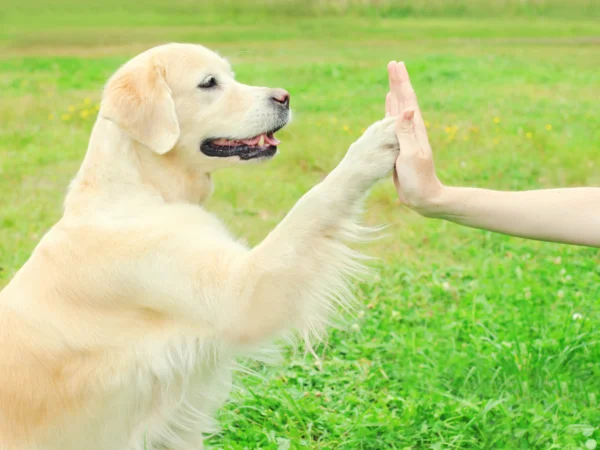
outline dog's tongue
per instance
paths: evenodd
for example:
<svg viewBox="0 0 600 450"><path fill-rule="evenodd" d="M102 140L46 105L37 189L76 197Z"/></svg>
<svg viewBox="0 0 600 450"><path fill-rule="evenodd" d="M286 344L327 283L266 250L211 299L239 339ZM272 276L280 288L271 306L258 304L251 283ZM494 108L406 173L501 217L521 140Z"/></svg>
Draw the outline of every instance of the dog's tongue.
<svg viewBox="0 0 600 450"><path fill-rule="evenodd" d="M267 142L271 145L276 146L281 143L280 142L276 137L275 139L273 132L270 132L265 135L265 142Z"/></svg>
<svg viewBox="0 0 600 450"><path fill-rule="evenodd" d="M281 142L274 137L272 131L266 134L262 134L250 139L240 140L245 144L251 146L258 146L261 140L263 141L262 145L277 145Z"/></svg>
<svg viewBox="0 0 600 450"><path fill-rule="evenodd" d="M280 141L274 137L272 132L267 133L259 135L253 138L240 140L216 139L218 140L213 141L216 145L227 146L237 146L243 144L250 146L258 146L262 138L263 142L262 146L266 145L270 145L274 146L279 145Z"/></svg>

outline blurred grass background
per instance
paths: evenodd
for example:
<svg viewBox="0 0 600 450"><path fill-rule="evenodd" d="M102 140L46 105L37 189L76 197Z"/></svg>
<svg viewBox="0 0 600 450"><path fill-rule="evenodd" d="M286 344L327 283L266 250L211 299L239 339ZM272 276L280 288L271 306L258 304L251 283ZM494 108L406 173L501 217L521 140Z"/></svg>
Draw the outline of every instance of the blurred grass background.
<svg viewBox="0 0 600 450"><path fill-rule="evenodd" d="M427 122L440 176L445 182L503 189L599 185L600 115L600 8L597 1L517 0L349 1L210 1L170 0L82 2L63 0L48 2L27 0L0 4L0 286L5 284L26 259L43 233L60 217L63 193L82 160L104 82L121 63L152 45L172 41L201 42L230 59L241 82L288 88L296 120L279 134L282 153L268 165L217 173L215 194L206 206L249 242L260 242L301 195L330 171L365 127L382 116L387 85L385 65L390 59L406 60ZM365 252L378 257L379 277L360 285L361 307L345 329L333 332L327 346L320 349L322 368L310 357L290 353L278 368L255 367L265 377L239 376L246 389L219 413L225 431L208 442L215 448L434 449L594 449L600 439L600 287L600 261L597 250L526 241L420 218L398 204L390 181L379 185L369 198L365 220L372 224L389 223L388 237L364 247Z"/></svg>
<svg viewBox="0 0 600 450"><path fill-rule="evenodd" d="M244 17L233 17L239 21L250 20L255 17L297 17L347 16L352 15L384 18L427 17L459 18L496 17L538 17L563 19L574 18L598 18L598 4L592 0L574 0L568 3L560 0L416 0L212 0L199 1L189 0L175 0L168 3L162 0L147 0L143 5L115 0L91 3L74 0L61 0L57 2L43 2L27 0L6 7L5 16L12 21L18 16L22 24L34 25L33 18L43 19L43 23L72 23L74 17L91 19L90 14L101 14L93 19L93 24L104 19L130 24L138 21L145 25L150 21L159 24L173 23L178 25L192 20L191 15L201 15L200 23L211 23L215 17L239 14Z"/></svg>

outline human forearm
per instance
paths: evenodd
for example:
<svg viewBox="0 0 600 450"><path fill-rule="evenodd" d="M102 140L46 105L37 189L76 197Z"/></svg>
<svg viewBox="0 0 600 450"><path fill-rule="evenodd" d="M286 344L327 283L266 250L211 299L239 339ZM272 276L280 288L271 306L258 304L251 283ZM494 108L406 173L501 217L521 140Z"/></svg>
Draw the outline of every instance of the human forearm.
<svg viewBox="0 0 600 450"><path fill-rule="evenodd" d="M510 192L458 187L444 187L439 194L426 205L420 205L417 211L424 215L443 219L467 226L532 239L600 247L600 188L573 188Z"/></svg>

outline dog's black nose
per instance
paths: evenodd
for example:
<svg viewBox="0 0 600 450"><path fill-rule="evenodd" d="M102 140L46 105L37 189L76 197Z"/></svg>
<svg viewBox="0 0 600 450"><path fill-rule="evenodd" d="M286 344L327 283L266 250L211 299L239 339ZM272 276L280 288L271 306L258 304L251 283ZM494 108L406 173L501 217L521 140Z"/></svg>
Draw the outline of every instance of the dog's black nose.
<svg viewBox="0 0 600 450"><path fill-rule="evenodd" d="M271 99L275 102L280 104L284 106L285 108L289 108L290 100L290 93L283 89L274 89Z"/></svg>

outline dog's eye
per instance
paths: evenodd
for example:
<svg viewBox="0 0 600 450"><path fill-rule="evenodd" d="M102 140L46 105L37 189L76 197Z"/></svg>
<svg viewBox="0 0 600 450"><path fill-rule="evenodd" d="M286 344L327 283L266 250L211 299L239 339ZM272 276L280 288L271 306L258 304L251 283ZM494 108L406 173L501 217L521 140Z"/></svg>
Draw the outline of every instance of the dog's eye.
<svg viewBox="0 0 600 450"><path fill-rule="evenodd" d="M208 89L213 88L217 86L217 82L216 78L212 76L209 76L197 86L202 89Z"/></svg>

